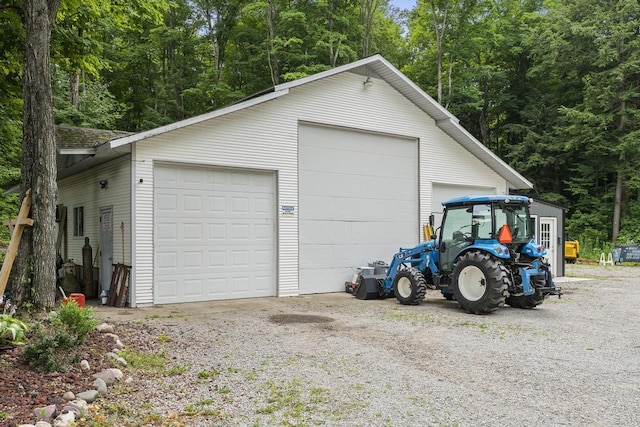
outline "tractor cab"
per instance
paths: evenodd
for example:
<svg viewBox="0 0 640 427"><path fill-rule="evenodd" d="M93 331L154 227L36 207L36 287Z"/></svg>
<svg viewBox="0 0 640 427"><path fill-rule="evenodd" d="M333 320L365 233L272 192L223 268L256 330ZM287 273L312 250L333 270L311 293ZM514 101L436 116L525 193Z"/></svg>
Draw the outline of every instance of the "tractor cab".
<svg viewBox="0 0 640 427"><path fill-rule="evenodd" d="M473 196L453 199L444 203L445 211L439 237L439 268L442 273L447 274L452 272L454 263L460 254L473 248L486 250L500 258L507 258L520 252L523 246L529 243L534 234L535 228L529 213L529 198L522 196Z"/></svg>

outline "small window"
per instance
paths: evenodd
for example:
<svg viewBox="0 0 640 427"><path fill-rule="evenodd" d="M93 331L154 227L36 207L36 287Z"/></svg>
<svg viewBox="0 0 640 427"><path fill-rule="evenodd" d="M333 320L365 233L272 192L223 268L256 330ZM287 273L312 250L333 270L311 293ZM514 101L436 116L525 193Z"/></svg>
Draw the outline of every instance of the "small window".
<svg viewBox="0 0 640 427"><path fill-rule="evenodd" d="M79 237L84 236L84 209L82 205L78 207L74 207L73 214L73 237Z"/></svg>

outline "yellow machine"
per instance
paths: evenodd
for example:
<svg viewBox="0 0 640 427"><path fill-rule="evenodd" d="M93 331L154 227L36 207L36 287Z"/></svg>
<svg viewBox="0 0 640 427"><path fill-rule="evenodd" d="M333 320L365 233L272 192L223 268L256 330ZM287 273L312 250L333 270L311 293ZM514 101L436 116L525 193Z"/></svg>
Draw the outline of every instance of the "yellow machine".
<svg viewBox="0 0 640 427"><path fill-rule="evenodd" d="M566 239L565 242L565 252L564 259L565 257L565 262L574 264L579 257L579 241L575 240L570 240Z"/></svg>

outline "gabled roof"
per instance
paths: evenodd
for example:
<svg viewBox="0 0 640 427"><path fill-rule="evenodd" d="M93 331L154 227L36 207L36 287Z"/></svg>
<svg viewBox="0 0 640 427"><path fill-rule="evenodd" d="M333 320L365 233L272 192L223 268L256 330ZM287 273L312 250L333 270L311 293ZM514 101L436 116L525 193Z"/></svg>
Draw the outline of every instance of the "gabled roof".
<svg viewBox="0 0 640 427"><path fill-rule="evenodd" d="M518 173L479 141L459 124L459 120L404 75L380 55L377 54L363 59L291 82L284 83L234 104L205 114L171 124L110 141L98 148L98 152L102 149L115 149L151 137L218 117L287 95L290 89L345 72L355 73L364 76L382 79L422 110L434 119L437 126L461 145L507 180L511 188L533 188L532 183Z"/></svg>

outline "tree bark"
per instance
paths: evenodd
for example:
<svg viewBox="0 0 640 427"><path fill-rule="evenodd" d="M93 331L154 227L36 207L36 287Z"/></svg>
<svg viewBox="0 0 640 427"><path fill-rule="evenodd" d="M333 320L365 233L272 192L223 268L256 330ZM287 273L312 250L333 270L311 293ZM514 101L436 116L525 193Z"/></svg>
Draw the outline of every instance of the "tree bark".
<svg viewBox="0 0 640 427"><path fill-rule="evenodd" d="M29 187L33 193L32 216L35 222L31 232L24 236L19 253L21 258L18 264L23 271L18 272L19 277L27 278L30 264L32 268L32 279L33 301L36 307L49 308L54 306L56 289L55 252L55 207L57 195L56 168L56 149L49 62L51 32L60 0L24 0L24 20L26 35L23 81L24 114L23 119L23 154L22 161L23 195ZM21 295L26 294L22 288ZM19 285L24 285L23 280Z"/></svg>
<svg viewBox="0 0 640 427"><path fill-rule="evenodd" d="M271 73L272 84L275 86L279 84L279 61L278 54L275 48L275 41L277 34L277 20L279 12L276 0L268 0L268 24L269 34L270 50L268 55Z"/></svg>

